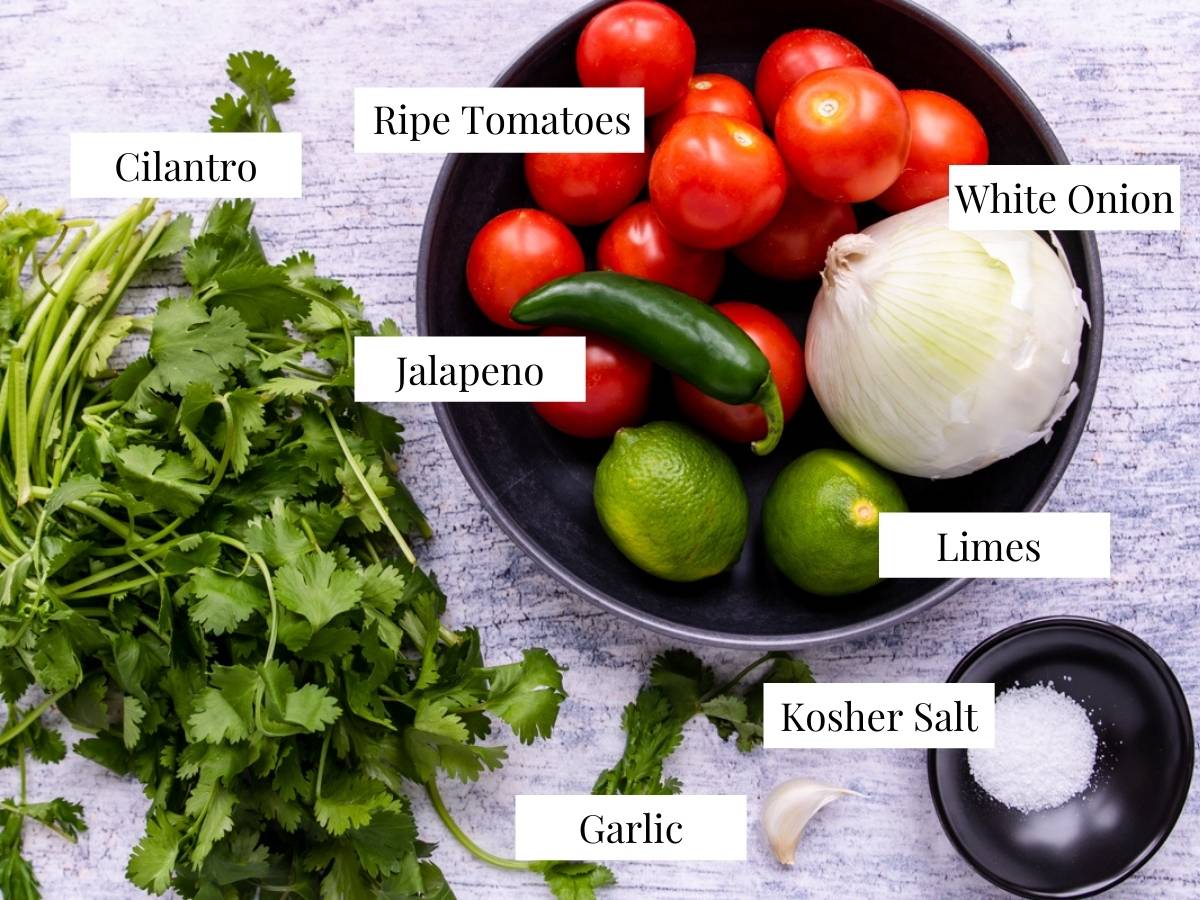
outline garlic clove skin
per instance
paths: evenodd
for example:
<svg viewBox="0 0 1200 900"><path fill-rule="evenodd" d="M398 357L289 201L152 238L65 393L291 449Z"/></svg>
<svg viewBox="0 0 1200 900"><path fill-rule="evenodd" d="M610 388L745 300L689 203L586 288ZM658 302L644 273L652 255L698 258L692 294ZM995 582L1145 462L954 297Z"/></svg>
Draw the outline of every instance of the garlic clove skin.
<svg viewBox="0 0 1200 900"><path fill-rule="evenodd" d="M864 795L852 790L830 786L808 778L796 778L778 785L767 798L762 811L761 822L769 843L779 862L785 865L793 865L797 846L803 831L809 820L822 808L840 797L848 795L860 797Z"/></svg>

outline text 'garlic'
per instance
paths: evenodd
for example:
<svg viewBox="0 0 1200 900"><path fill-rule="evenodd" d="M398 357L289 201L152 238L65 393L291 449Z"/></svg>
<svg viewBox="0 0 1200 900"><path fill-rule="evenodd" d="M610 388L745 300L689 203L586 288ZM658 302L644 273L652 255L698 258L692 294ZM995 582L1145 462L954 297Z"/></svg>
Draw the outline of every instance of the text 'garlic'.
<svg viewBox="0 0 1200 900"><path fill-rule="evenodd" d="M807 331L805 352L808 378L820 406L835 428L855 449L886 468L905 474L935 478L963 476L1012 455L1048 435L1078 393L1074 378L1087 311L1063 257L1034 231L959 232L948 229L948 204L944 198L880 221L858 234L843 236L830 247Z"/></svg>
<svg viewBox="0 0 1200 900"><path fill-rule="evenodd" d="M807 823L821 808L842 796L849 795L860 797L864 795L848 789L834 787L806 778L796 778L778 785L767 798L762 811L761 821L769 843L779 862L786 865L793 865L796 847Z"/></svg>

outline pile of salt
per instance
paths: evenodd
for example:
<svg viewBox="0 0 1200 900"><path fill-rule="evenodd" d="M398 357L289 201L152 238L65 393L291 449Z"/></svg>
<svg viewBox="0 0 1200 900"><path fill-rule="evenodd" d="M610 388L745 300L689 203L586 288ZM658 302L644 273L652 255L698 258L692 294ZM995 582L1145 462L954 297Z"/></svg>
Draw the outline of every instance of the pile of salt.
<svg viewBox="0 0 1200 900"><path fill-rule="evenodd" d="M1097 738L1087 712L1075 700L1045 685L1009 689L997 697L995 708L995 746L991 749L972 749L967 753L970 770L976 782L1002 804L1026 813L1058 807L1085 790L1090 783L1095 763Z"/></svg>

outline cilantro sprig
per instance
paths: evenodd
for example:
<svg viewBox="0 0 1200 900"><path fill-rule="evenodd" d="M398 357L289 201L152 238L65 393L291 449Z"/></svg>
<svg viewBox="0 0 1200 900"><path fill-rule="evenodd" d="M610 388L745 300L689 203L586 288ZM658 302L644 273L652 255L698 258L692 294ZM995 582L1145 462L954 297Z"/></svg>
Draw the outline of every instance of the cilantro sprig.
<svg viewBox="0 0 1200 900"><path fill-rule="evenodd" d="M704 716L724 741L733 738L739 751L749 752L762 743L763 683L770 682L812 683L813 675L804 661L781 652L768 653L753 661L727 681L718 684L713 670L691 652L671 649L655 657L647 684L624 710L622 721L627 740L622 757L599 776L592 790L596 794L677 794L683 785L676 777L664 777L664 765L682 743L684 726L695 716ZM763 677L742 688L747 678L765 664L770 664Z"/></svg>

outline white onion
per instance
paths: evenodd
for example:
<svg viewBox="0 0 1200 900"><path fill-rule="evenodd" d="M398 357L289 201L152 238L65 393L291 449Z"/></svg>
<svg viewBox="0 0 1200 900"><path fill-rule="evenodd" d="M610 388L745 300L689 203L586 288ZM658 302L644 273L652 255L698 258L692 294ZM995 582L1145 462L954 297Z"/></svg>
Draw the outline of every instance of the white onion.
<svg viewBox="0 0 1200 900"><path fill-rule="evenodd" d="M957 232L947 229L948 205L944 198L881 221L858 234L843 236L831 246L808 326L805 351L808 377L822 410L840 434L861 453L885 467L904 474L938 478L969 474L1045 438L1079 392L1073 381L1087 310L1063 258L1036 233L1027 231Z"/></svg>

